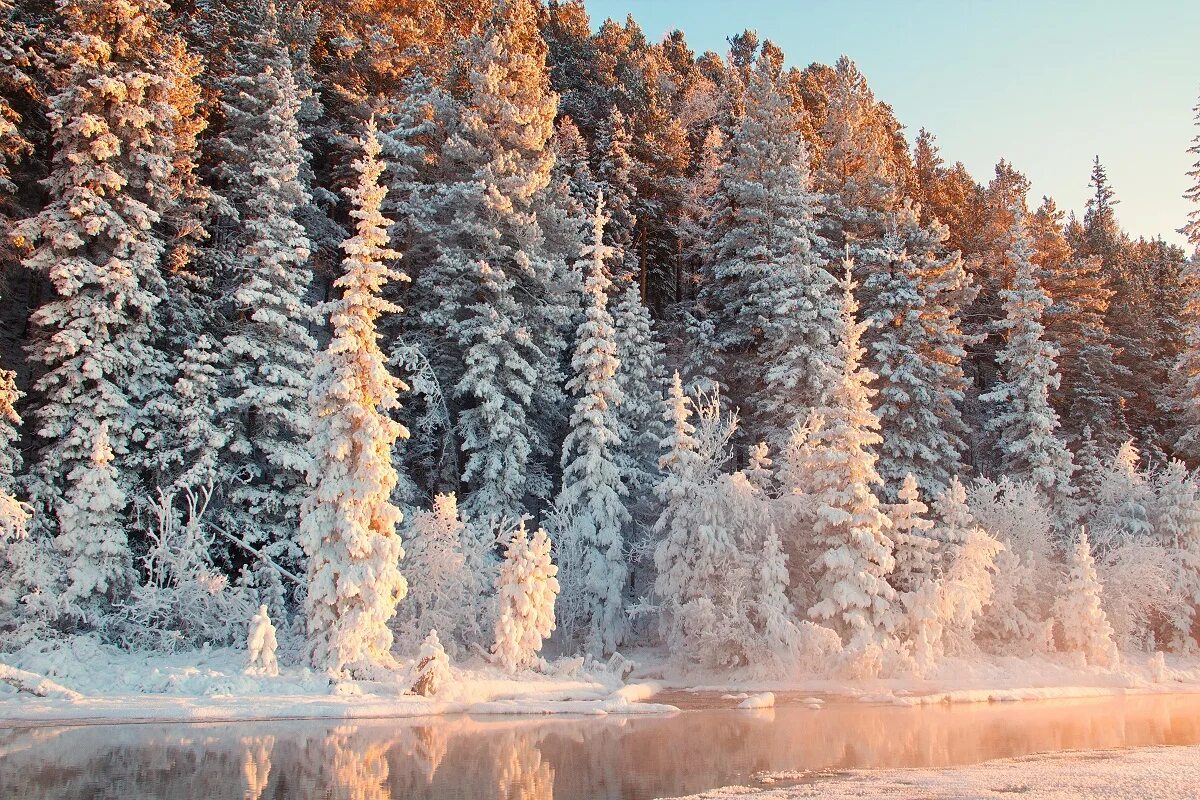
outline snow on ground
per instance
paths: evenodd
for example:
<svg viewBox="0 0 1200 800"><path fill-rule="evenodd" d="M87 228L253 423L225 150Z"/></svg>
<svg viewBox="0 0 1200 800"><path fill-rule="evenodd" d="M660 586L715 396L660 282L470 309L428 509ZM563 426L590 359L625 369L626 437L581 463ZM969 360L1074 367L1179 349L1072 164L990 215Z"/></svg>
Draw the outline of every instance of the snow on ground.
<svg viewBox="0 0 1200 800"><path fill-rule="evenodd" d="M817 797L827 800L849 800L853 798L903 798L907 800L980 800L1018 796L1027 800L1125 800L1195 798L1200 784L1200 747L1157 747L1133 750L1065 752L1039 755L954 768L848 772L829 774L785 773L762 777L765 782L798 783L787 788L761 790L742 787L728 787L679 800L788 800Z"/></svg>
<svg viewBox="0 0 1200 800"><path fill-rule="evenodd" d="M105 720L253 720L257 719L405 717L467 712L474 714L573 714L584 715L673 713L672 706L643 702L662 688L654 683L626 684L597 664L585 666L579 658L551 663L545 672L524 671L513 676L474 658L472 666L454 668L455 681L435 699L406 694L413 681L409 663L383 680L334 683L311 669L283 666L277 678L244 674L246 651L226 647L167 655L126 652L80 637L51 647L31 648L3 657L9 666L45 677L83 697L37 697L0 682L0 721Z"/></svg>
<svg viewBox="0 0 1200 800"><path fill-rule="evenodd" d="M563 714L586 715L672 713L676 707L652 700L666 689L685 699L693 692L724 693L731 708L752 695L773 692L792 699L812 695L900 705L1072 698L1126 694L1200 692L1200 663L1169 656L1163 669L1151 657L1129 656L1119 669L1086 667L1068 657L948 659L930 678L899 677L851 682L813 676L769 681L744 675L688 672L668 665L664 652L648 649L631 653L636 668L625 684L620 671L576 658L553 661L543 670L509 674L475 657L454 666L454 679L440 695L430 699L407 693L413 682L411 663L380 680L336 683L309 669L285 665L277 678L245 674L245 650L221 648L171 654L134 654L83 637L32 647L2 658L7 666L29 673L24 682L43 677L61 689L41 698L0 681L0 721L105 720L240 720L319 717L328 718L404 717L468 712L475 714Z"/></svg>

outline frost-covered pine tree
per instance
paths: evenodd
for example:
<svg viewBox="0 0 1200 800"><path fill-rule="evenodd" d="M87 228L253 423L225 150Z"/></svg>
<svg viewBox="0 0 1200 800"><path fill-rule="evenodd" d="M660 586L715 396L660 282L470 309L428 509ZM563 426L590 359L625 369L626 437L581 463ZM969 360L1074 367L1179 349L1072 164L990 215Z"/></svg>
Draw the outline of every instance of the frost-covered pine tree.
<svg viewBox="0 0 1200 800"><path fill-rule="evenodd" d="M253 6L261 16L256 34L232 42L231 73L222 86L223 132L214 144L225 201L238 216L229 294L232 302L221 350L223 382L219 406L220 424L229 433L222 465L224 476L235 478L228 494L224 527L290 568L297 568L302 556L294 535L297 513L305 493L304 476L312 461L305 445L310 433L306 402L317 344L308 329L317 316L305 299L312 278L309 262L311 244L296 216L311 201L300 175L307 161L299 119L302 99L287 46L280 40L278 19L269 4Z"/></svg>
<svg viewBox="0 0 1200 800"><path fill-rule="evenodd" d="M455 494L439 494L434 497L432 508L414 513L405 544L405 565L408 572L422 578L412 584L393 621L401 645L414 648L419 644L422 633L434 628L440 631L450 652L454 654L471 643L482 643L488 614L485 606L492 582L479 562L491 556L485 552L468 552L479 550L476 537L459 512Z"/></svg>
<svg viewBox="0 0 1200 800"><path fill-rule="evenodd" d="M786 555L775 527L770 525L765 535L758 568L758 590L754 598L753 622L761 638L761 648L749 655L754 662L769 665L775 673L782 674L793 665L801 646L801 638L796 621L795 609L788 595L789 575Z"/></svg>
<svg viewBox="0 0 1200 800"><path fill-rule="evenodd" d="M847 257L842 288L843 299L838 345L839 371L816 412L825 423L812 433L810 492L815 506L814 537L822 550L814 567L817 574L816 601L807 613L811 619L828 623L848 641L871 642L889 630L894 591L886 579L894 568L893 545L889 537L890 523L874 493L881 482L872 448L880 442L879 423L870 404L875 391L868 387L874 376L860 364L864 353L860 339L868 324L855 319L858 306L854 296L853 264Z"/></svg>
<svg viewBox="0 0 1200 800"><path fill-rule="evenodd" d="M634 164L630 149L633 144L625 116L614 106L598 128L594 145L597 163L596 178L606 197L611 219L605 230L605 243L617 248L622 257L622 277L636 282L640 277L634 242L636 188L633 177Z"/></svg>
<svg viewBox="0 0 1200 800"><path fill-rule="evenodd" d="M17 389L14 372L0 368L0 494L11 496L16 490L16 478L22 467L22 458L18 445L22 421L16 410L16 406L21 397L21 392Z"/></svg>
<svg viewBox="0 0 1200 800"><path fill-rule="evenodd" d="M21 457L17 445L21 420L14 407L21 395L15 385L15 375L11 371L0 369L0 553L6 552L10 543L25 538L29 516L28 509L15 498L16 477L21 465ZM4 561L0 558L0 575L5 574Z"/></svg>
<svg viewBox="0 0 1200 800"><path fill-rule="evenodd" d="M961 414L966 382L961 365L972 339L962 331L958 313L977 295L958 253L943 253L948 230L935 221L922 227L918 208L907 202L890 217L889 230L881 244L883 254L864 281L863 292L870 299L865 315L872 323L868 344L869 364L876 376L877 408L883 441L879 447L879 470L884 482L884 496L893 501L903 477L912 472L922 490L932 495L943 490L960 470L967 429Z"/></svg>
<svg viewBox="0 0 1200 800"><path fill-rule="evenodd" d="M34 150L23 129L21 116L9 100L7 93L17 87L25 88L30 86L30 60L25 39L29 32L28 27L16 12L12 0L0 0L0 51L4 52L3 64L0 68L0 84L3 88L3 94L0 98L0 237L7 237L9 203L5 195L14 194L18 188L12 180L12 168Z"/></svg>
<svg viewBox="0 0 1200 800"><path fill-rule="evenodd" d="M216 409L220 396L220 355L214 350L215 341L207 334L200 334L183 353L171 394L157 399L157 416L164 428L157 432L158 443L152 459L160 484L184 491L219 485L222 479L220 464L221 452L227 441L227 432L218 425Z"/></svg>
<svg viewBox="0 0 1200 800"><path fill-rule="evenodd" d="M43 521L52 519L58 503L88 471L98 429L106 425L114 454L110 468L124 490L135 485L137 460L133 452L146 435L140 409L147 399L164 393L164 356L153 347L161 332L158 309L166 293L162 260L168 250L169 220L179 199L178 130L184 125L177 99L187 75L175 59L177 39L161 24L168 5L160 0L111 3L101 0L65 0L58 5L63 29L59 52L66 69L47 110L56 146L47 181L48 202L39 214L19 224L17 233L34 247L23 265L48 280L54 295L31 316L36 332L29 354L39 376L34 387L40 400L35 416L40 449L32 465L31 496Z"/></svg>
<svg viewBox="0 0 1200 800"><path fill-rule="evenodd" d="M1094 436L1090 425L1084 424L1074 458L1077 468L1075 479L1080 501L1086 504L1095 502L1104 470L1103 458L1100 443Z"/></svg>
<svg viewBox="0 0 1200 800"><path fill-rule="evenodd" d="M928 507L920 498L920 492L915 478L910 472L905 477L898 494L898 503L891 504L888 510L892 525L892 537L895 547L895 567L891 584L900 592L917 590L924 583L934 578L939 566L938 541L929 534L935 523L928 518Z"/></svg>
<svg viewBox="0 0 1200 800"><path fill-rule="evenodd" d="M1176 425L1176 451L1193 463L1200 462L1200 131L1187 151L1198 159L1187 174L1193 181L1184 197L1194 205L1188 216L1188 223L1181 230L1194 250L1184 269L1183 283L1188 289L1183 311L1184 341L1171 374L1173 403L1180 418ZM1194 108L1197 126L1200 130L1200 102Z"/></svg>
<svg viewBox="0 0 1200 800"><path fill-rule="evenodd" d="M665 632L676 628L679 611L700 587L693 579L697 560L711 549L707 544L695 540L709 532L695 524L699 497L700 459L692 417L692 401L684 392L679 373L675 371L665 399L663 419L669 430L662 444L665 451L659 461L662 477L655 490L662 507L653 529L657 542L654 553L656 573L654 592L662 607L661 627Z"/></svg>
<svg viewBox="0 0 1200 800"><path fill-rule="evenodd" d="M838 310L831 277L818 253L823 243L816 231L816 215L822 210L812 183L808 153L797 116L768 60L762 58L751 75L745 98L745 109L729 141L714 198L708 234L712 247L708 279L700 294L701 313L710 319L715 336L707 345L711 348L709 369L720 384L727 387L732 402L749 415L749 433L782 445L791 426L817 404L835 370L834 341Z"/></svg>
<svg viewBox="0 0 1200 800"><path fill-rule="evenodd" d="M617 295L612 312L616 343L617 370L616 379L623 400L616 418L618 436L616 455L623 479L630 494L631 504L638 504L651 492L659 477L658 460L665 431L662 418L662 402L666 382L663 370L663 346L656 336L656 331L648 310L642 302L637 281L628 278Z"/></svg>
<svg viewBox="0 0 1200 800"><path fill-rule="evenodd" d="M1102 602L1103 589L1098 578L1086 531L1081 530L1078 539L1070 549L1069 568L1055 604L1055 617L1059 623L1065 651L1081 653L1089 664L1114 667L1119 666L1119 656L1114 642L1113 631L1104 610Z"/></svg>
<svg viewBox="0 0 1200 800"><path fill-rule="evenodd" d="M16 498L17 480L22 461L18 445L21 420L14 408L21 395L15 385L15 373L0 368L0 631L6 634L30 622L26 613L30 593L41 596L50 595L52 603L57 593L54 583L58 580L60 570L49 562L48 540L45 536L33 537L30 530L30 507ZM31 630L36 634L44 619L32 622Z"/></svg>
<svg viewBox="0 0 1200 800"><path fill-rule="evenodd" d="M624 532L631 519L625 505L626 488L621 479L616 456L619 443L617 413L622 397L616 377L618 366L615 333L607 305L610 282L605 271L614 249L603 243L603 232L606 221L602 196L597 201L592 223L593 238L580 255L586 268L584 317L578 328L569 389L576 399L562 453L563 480L556 506L567 521L567 528L557 532L563 552L573 554L580 562L559 564L565 576L572 572L582 577L584 601L575 612L580 618L569 621L572 628L585 631L586 647L597 655L614 652L626 635L628 623L624 608L624 590L629 576L624 550Z"/></svg>
<svg viewBox="0 0 1200 800"><path fill-rule="evenodd" d="M1140 456L1132 440L1127 440L1116 452L1102 470L1096 494L1096 502L1091 514L1089 524L1091 541L1095 550L1100 553L1108 552L1130 542L1149 538L1153 532L1150 517L1153 488L1148 478L1139 468Z"/></svg>
<svg viewBox="0 0 1200 800"><path fill-rule="evenodd" d="M536 664L543 642L555 629L555 599L560 589L556 576L559 569L551 562L551 542L545 531L539 528L530 541L523 521L509 540L496 584L499 603L499 610L492 653L496 663L511 672Z"/></svg>
<svg viewBox="0 0 1200 800"><path fill-rule="evenodd" d="M344 243L343 275L333 284L343 295L328 306L333 338L316 360L310 402L313 414L308 495L302 506L299 537L308 561L306 604L309 643L314 667L333 673L360 672L391 663L392 634L388 624L408 586L398 567L404 553L396 527L403 517L389 499L398 479L390 457L394 443L408 436L406 429L389 416L404 384L388 373L384 356L379 347L376 323L380 315L400 310L380 296L384 284L406 277L387 265L400 255L387 247L387 223L379 209L387 190L378 183L384 168L379 159L380 147L372 119L361 141L362 156L354 163L359 182L346 189L357 232Z"/></svg>
<svg viewBox="0 0 1200 800"><path fill-rule="evenodd" d="M958 547L966 541L967 534L977 525L968 505L966 488L956 476L949 486L934 498L933 503L935 522L929 534L938 544L938 566L944 570L953 562Z"/></svg>
<svg viewBox="0 0 1200 800"><path fill-rule="evenodd" d="M78 466L71 477L71 489L58 508L58 534L54 541L66 568L63 602L70 615L89 625L95 625L108 605L130 586L134 576L125 518L127 498L119 482L106 424L102 422L93 434L92 456L89 464Z"/></svg>
<svg viewBox="0 0 1200 800"><path fill-rule="evenodd" d="M1050 402L1051 390L1057 388L1060 379L1055 360L1058 351L1045 340L1042 319L1050 299L1038 285L1032 259L1033 251L1021 210L1014 207L1006 257L1014 277L1012 288L1001 291L1005 317L999 324L1006 341L997 357L1001 370L1001 379L991 390L980 397L993 411L984 424L986 429L996 435L997 470L1013 479L1030 481L1048 497L1057 512L1067 517L1072 516L1071 503L1075 490L1071 481L1075 469L1070 452L1058 435L1059 419Z"/></svg>
<svg viewBox="0 0 1200 800"><path fill-rule="evenodd" d="M436 629L430 629L428 634L420 645L416 667L418 676L411 690L416 694L428 697L437 695L452 682L449 658L440 640Z"/></svg>
<svg viewBox="0 0 1200 800"><path fill-rule="evenodd" d="M454 443L462 457L458 476L460 502L472 520L521 517L531 499L550 498L556 443L567 416L562 370L579 293L567 264L578 252L558 253L541 226L557 210L550 207L553 153L550 147L556 100L549 91L544 44L536 29L536 4L529 0L511 0L497 5L482 35L468 39L462 98L445 122L447 137L436 155L437 173L412 196L405 209L420 264L414 294L413 339L429 359L451 408Z"/></svg>

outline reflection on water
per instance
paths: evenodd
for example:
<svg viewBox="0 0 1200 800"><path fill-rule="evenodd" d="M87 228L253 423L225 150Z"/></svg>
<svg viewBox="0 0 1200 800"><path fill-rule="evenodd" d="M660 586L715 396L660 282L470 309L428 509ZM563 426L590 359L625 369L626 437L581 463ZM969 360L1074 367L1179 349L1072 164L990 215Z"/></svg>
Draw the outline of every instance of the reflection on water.
<svg viewBox="0 0 1200 800"><path fill-rule="evenodd" d="M912 708L833 702L820 711L785 706L756 713L727 709L686 712L668 718L448 718L444 719L49 727L0 730L0 798L69 798L278 800L284 798L335 798L339 800L520 800L581 799L636 800L691 793L748 780L758 771L952 765L1053 750L1200 743L1200 696L1162 696L1040 703Z"/></svg>

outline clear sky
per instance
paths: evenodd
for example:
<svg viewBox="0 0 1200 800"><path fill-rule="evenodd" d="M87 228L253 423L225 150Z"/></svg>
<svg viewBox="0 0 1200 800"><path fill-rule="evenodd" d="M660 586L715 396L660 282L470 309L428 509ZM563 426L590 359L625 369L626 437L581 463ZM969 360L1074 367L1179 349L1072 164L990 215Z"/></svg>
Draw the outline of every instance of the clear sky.
<svg viewBox="0 0 1200 800"><path fill-rule="evenodd" d="M1195 134L1192 109L1200 92L1200 0L906 0L584 0L595 27L607 17L622 19L630 12L653 41L675 27L683 30L693 50L727 52L726 37L749 27L782 47L790 65L803 66L815 61L832 64L842 52L854 59L879 98L892 105L911 142L921 126L934 133L947 162L962 161L976 179L986 183L997 160L1005 157L1032 180L1031 204L1048 193L1062 209L1082 211L1093 157L1099 155L1121 202L1116 212L1131 235L1162 235L1170 241L1183 242L1175 230L1184 224L1189 205L1180 197L1189 184L1185 174L1191 163L1186 150Z"/></svg>

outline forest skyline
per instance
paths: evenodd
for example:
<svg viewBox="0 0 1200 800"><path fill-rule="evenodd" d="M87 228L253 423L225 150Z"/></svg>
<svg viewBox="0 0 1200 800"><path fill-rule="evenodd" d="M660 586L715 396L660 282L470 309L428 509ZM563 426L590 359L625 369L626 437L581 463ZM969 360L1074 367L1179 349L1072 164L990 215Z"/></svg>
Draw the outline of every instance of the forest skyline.
<svg viewBox="0 0 1200 800"><path fill-rule="evenodd" d="M1087 182L1092 160L1098 154L1121 201L1116 215L1130 234L1184 245L1180 229L1190 208L1184 198L1196 84L1189 32L1200 29L1200 6L1163 0L1138 5L1143 25L1129 26L1127 6L1121 3L1035 3L959 4L930 0L914 6L884 3L783 3L749 0L731 8L722 0L586 0L594 30L609 17L621 23L630 14L655 43L678 27L698 54L709 50L726 57L729 37L748 28L782 48L787 65L802 69L814 62L832 64L843 53L854 59L881 99L892 107L910 142L923 127L936 136L948 162L961 161L974 176L988 175L998 159L1006 159L1029 178L1031 203L1049 195L1063 211L1082 217L1091 191ZM918 37L939 42L939 47L915 48L910 44ZM1096 44L1120 41L1120 59Z"/></svg>

